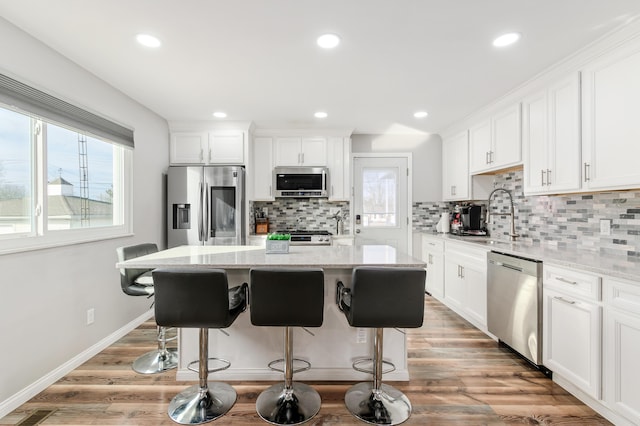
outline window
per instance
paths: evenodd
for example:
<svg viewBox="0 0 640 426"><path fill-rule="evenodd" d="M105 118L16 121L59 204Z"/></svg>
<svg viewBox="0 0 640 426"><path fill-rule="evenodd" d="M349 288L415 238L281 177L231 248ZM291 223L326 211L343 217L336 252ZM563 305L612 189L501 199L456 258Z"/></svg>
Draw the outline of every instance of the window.
<svg viewBox="0 0 640 426"><path fill-rule="evenodd" d="M81 242L123 235L130 231L127 181L131 159L131 150L109 140L19 112L0 104L0 253L63 244Z"/></svg>
<svg viewBox="0 0 640 426"><path fill-rule="evenodd" d="M368 227L397 227L397 202L398 170L395 168L364 168L362 174L363 196L363 226Z"/></svg>

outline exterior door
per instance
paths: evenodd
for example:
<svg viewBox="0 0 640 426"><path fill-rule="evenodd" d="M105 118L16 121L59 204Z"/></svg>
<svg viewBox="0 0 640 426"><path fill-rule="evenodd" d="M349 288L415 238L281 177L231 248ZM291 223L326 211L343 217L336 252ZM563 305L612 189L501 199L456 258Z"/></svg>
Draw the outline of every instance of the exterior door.
<svg viewBox="0 0 640 426"><path fill-rule="evenodd" d="M383 244L392 246L405 253L410 253L409 240L409 229L408 161L408 157L354 157L354 208L353 212L355 244Z"/></svg>

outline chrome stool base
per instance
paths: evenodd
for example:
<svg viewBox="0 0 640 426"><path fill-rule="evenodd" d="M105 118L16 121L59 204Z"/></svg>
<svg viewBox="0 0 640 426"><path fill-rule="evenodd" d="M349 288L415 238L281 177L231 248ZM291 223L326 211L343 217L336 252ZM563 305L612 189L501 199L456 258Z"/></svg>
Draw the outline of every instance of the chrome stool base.
<svg viewBox="0 0 640 426"><path fill-rule="evenodd" d="M319 412L321 404L321 398L317 391L306 384L293 382L291 389L285 389L284 383L275 384L264 391L259 395L256 401L256 410L262 419L272 424L279 425L295 425L303 423L311 419Z"/></svg>
<svg viewBox="0 0 640 426"><path fill-rule="evenodd" d="M176 368L178 363L177 349L167 349L163 352L159 350L156 350L146 353L135 360L132 365L133 370L141 374L155 374Z"/></svg>
<svg viewBox="0 0 640 426"><path fill-rule="evenodd" d="M352 415L365 422L371 424L397 425L404 422L410 417L412 409L409 399L401 392L397 389L389 385L381 384L380 390L374 390L372 382L363 382L355 385L348 389L345 396L345 405Z"/></svg>
<svg viewBox="0 0 640 426"><path fill-rule="evenodd" d="M169 405L168 412L169 417L175 422L186 425L195 425L205 423L214 420L228 412L236 402L237 395L234 389L228 384L219 382L208 382L208 388L203 389L198 385L194 385L177 394L171 401Z"/></svg>

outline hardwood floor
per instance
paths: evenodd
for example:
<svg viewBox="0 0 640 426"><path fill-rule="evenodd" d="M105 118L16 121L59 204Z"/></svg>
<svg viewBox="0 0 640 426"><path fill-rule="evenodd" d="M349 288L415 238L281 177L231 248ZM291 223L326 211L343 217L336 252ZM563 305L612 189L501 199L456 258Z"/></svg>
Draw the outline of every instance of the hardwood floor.
<svg viewBox="0 0 640 426"><path fill-rule="evenodd" d="M490 339L433 298L426 297L425 323L421 329L408 330L410 382L391 383L406 393L413 405L413 414L405 425L514 425L525 424L556 425L606 425L610 423L516 356ZM149 321L91 359L1 420L0 425L16 425L38 410L54 410L37 414L44 420L21 424L63 425L175 425L166 415L168 403L175 394L193 383L175 381L175 371L154 375L139 375L129 367L136 357L153 348L155 322ZM344 393L351 383L337 382L310 382L322 395L322 409L308 425L364 425L348 413L343 402ZM255 412L255 401L258 394L273 382L231 382L238 394L238 401L227 415L211 423L217 425L247 425L264 424Z"/></svg>

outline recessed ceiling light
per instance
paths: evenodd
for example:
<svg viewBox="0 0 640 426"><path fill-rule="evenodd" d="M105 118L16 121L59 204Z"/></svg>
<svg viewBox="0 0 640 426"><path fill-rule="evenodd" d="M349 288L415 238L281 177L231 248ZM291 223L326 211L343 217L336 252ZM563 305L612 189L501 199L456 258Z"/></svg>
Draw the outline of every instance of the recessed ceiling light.
<svg viewBox="0 0 640 426"><path fill-rule="evenodd" d="M144 46L154 48L160 47L161 45L161 41L157 38L151 35L147 34L138 34L136 37L137 42Z"/></svg>
<svg viewBox="0 0 640 426"><path fill-rule="evenodd" d="M521 35L520 33L514 32L512 33L507 33L500 36L495 39L494 38L493 45L496 47L504 47L512 44L516 42L520 39Z"/></svg>
<svg viewBox="0 0 640 426"><path fill-rule="evenodd" d="M313 115L317 118L325 118L329 115L325 112L319 111L320 112L317 112Z"/></svg>
<svg viewBox="0 0 640 426"><path fill-rule="evenodd" d="M228 115L224 112L220 111L212 113L214 114L212 115L217 118L226 118L227 116Z"/></svg>
<svg viewBox="0 0 640 426"><path fill-rule="evenodd" d="M340 42L340 38L338 35L332 34L324 34L317 39L317 44L321 47L326 49L330 49L336 47Z"/></svg>
<svg viewBox="0 0 640 426"><path fill-rule="evenodd" d="M428 113L425 111L417 111L419 112L415 112L414 115L415 118L423 118L428 116Z"/></svg>

